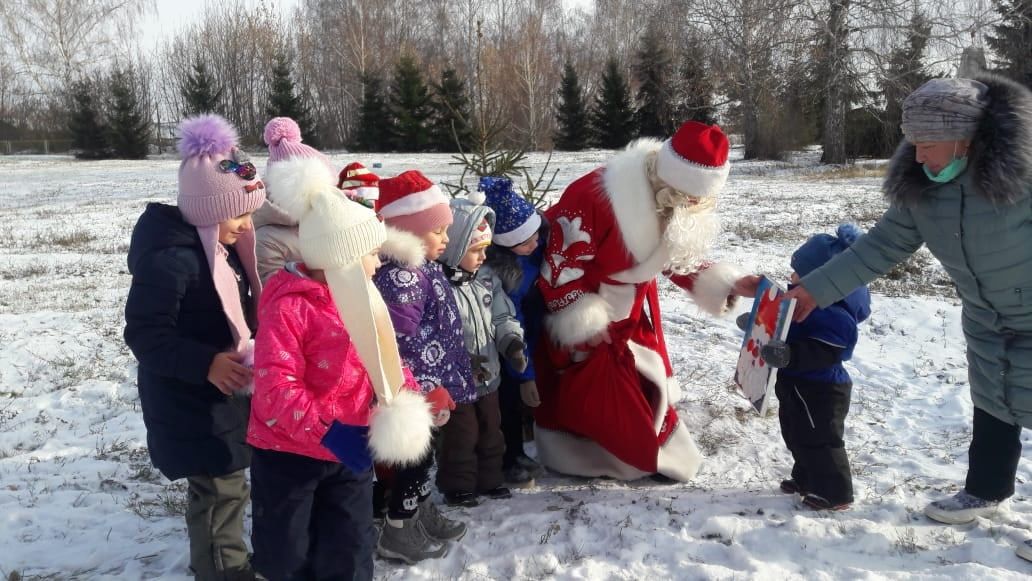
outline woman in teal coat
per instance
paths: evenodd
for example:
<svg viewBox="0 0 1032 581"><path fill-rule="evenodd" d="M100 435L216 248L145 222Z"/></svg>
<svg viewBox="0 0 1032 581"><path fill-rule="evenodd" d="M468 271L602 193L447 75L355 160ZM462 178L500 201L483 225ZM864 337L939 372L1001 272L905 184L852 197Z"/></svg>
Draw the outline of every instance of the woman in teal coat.
<svg viewBox="0 0 1032 581"><path fill-rule="evenodd" d="M798 299L796 319L803 320L815 306L826 307L887 272L925 244L953 279L962 302L962 325L965 336L974 414L966 487L952 498L931 503L924 511L931 519L950 524L964 523L993 513L1000 502L1014 494L1014 482L1021 451L1021 427L1032 428L1032 179L1032 95L1027 88L1005 79L991 76L977 79L933 79L912 93L904 102L902 127L905 138L891 160L884 188L890 207L873 228L852 247L802 279L801 285L788 294ZM1032 545L1025 543L1018 554L1032 561Z"/></svg>

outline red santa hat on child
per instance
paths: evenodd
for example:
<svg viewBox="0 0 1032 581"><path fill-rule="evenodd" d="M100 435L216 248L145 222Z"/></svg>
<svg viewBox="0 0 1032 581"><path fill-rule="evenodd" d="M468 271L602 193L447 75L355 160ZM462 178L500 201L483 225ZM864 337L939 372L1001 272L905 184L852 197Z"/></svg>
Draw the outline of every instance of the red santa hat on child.
<svg viewBox="0 0 1032 581"><path fill-rule="evenodd" d="M343 168L339 174L337 188L343 190L350 197L373 201L379 198L379 185L380 178L359 162L352 162Z"/></svg>
<svg viewBox="0 0 1032 581"><path fill-rule="evenodd" d="M451 224L453 220L452 210L449 205L449 199L438 186L417 170L410 170L391 178L385 178L379 182L380 196L376 202L375 209L388 225L419 236Z"/></svg>
<svg viewBox="0 0 1032 581"><path fill-rule="evenodd" d="M694 196L703 197L716 195L722 188L726 181L730 166L728 159L729 145L727 137L717 125L708 125L695 121L688 121L683 124L672 137L663 143L656 160L656 169L658 178L680 192Z"/></svg>

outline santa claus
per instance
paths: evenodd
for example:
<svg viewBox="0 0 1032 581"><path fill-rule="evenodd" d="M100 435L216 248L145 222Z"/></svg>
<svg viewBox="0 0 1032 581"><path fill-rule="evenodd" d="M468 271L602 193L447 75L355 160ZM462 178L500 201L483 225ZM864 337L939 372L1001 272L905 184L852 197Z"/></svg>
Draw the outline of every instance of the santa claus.
<svg viewBox="0 0 1032 581"><path fill-rule="evenodd" d="M681 482L694 478L703 457L671 403L678 394L662 331L656 277L662 273L688 292L701 309L717 316L727 311L736 295L753 296L758 277L742 275L734 266L706 261L708 247L720 227L713 209L729 172L727 138L718 127L688 121L669 140L642 139L632 143L603 166L574 181L545 215L552 227L538 284L547 305L546 334L536 360L541 404L535 411L538 458L549 468L566 474L633 479L658 473Z"/></svg>

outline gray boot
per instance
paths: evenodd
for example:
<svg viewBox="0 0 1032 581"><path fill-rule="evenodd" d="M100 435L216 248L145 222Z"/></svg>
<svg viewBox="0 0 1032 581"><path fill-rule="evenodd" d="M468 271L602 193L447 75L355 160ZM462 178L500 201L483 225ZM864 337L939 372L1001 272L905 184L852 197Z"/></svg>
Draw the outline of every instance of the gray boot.
<svg viewBox="0 0 1032 581"><path fill-rule="evenodd" d="M442 558L447 552L447 546L442 543L428 537L419 523L418 514L412 518L395 521L387 517L377 545L377 552L381 557L401 560L410 565L429 558Z"/></svg>
<svg viewBox="0 0 1032 581"><path fill-rule="evenodd" d="M468 529L462 522L446 518L429 498L420 504L417 515L417 519L427 536L438 541L456 541L462 538Z"/></svg>

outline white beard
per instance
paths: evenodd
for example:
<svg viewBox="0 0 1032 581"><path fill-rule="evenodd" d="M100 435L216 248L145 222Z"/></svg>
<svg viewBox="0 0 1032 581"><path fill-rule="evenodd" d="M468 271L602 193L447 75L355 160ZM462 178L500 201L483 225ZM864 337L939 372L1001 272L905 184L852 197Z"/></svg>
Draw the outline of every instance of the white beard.
<svg viewBox="0 0 1032 581"><path fill-rule="evenodd" d="M663 237L669 254L669 260L665 268L677 274L692 274L708 257L710 246L721 228L718 215L711 209L706 209L701 212L693 212L687 207L674 207L672 215L665 229Z"/></svg>

